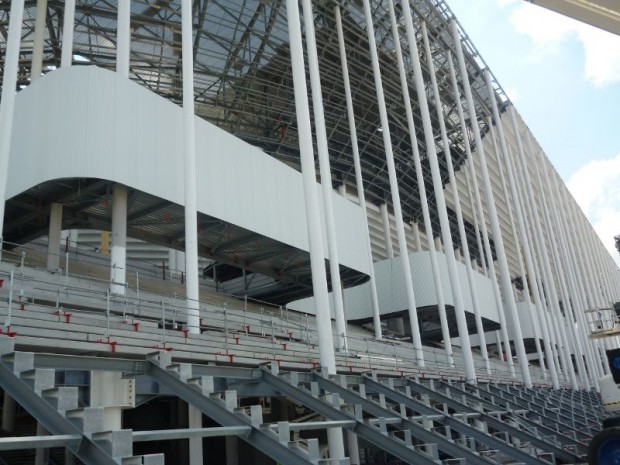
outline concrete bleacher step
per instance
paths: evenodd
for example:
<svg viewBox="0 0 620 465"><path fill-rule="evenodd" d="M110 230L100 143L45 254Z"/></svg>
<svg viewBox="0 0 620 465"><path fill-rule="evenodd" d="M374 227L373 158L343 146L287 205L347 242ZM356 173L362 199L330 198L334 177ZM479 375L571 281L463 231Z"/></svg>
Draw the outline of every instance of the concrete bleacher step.
<svg viewBox="0 0 620 465"><path fill-rule="evenodd" d="M78 397L79 395L77 387L62 386L43 390L41 392L41 396L57 410L63 412L69 410L74 410L78 408Z"/></svg>

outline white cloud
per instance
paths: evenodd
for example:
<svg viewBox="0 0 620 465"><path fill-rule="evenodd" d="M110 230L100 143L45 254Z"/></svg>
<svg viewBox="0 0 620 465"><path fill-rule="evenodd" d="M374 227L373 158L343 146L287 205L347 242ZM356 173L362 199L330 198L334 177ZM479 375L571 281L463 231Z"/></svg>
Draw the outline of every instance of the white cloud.
<svg viewBox="0 0 620 465"><path fill-rule="evenodd" d="M602 87L620 81L620 36L615 35L531 4L523 3L510 15L510 20L516 31L530 37L535 46L531 58L537 60L544 59L548 53L556 53L570 39L576 39L580 41L583 47L585 56L584 71L585 78L595 86ZM509 4L511 0L498 0L502 3Z"/></svg>
<svg viewBox="0 0 620 465"><path fill-rule="evenodd" d="M591 161L579 169L570 179L567 184L569 189L588 218L605 246L620 266L620 257L614 246L614 236L620 234L620 153L613 158Z"/></svg>
<svg viewBox="0 0 620 465"><path fill-rule="evenodd" d="M521 1L522 0L497 0L497 3L500 8L503 8L510 5L515 4Z"/></svg>
<svg viewBox="0 0 620 465"><path fill-rule="evenodd" d="M514 86L510 86L504 89L508 97L513 103L517 102L520 98L520 94L516 87Z"/></svg>

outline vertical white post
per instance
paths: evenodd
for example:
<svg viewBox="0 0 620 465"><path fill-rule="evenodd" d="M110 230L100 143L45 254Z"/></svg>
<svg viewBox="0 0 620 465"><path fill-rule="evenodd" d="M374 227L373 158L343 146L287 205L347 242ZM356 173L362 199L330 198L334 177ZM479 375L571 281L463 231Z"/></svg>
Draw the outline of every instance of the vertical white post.
<svg viewBox="0 0 620 465"><path fill-rule="evenodd" d="M454 308L457 322L458 332L460 339L466 379L470 383L476 383L476 376L468 330L460 282L457 271L453 244L443 189L443 184L436 149L428 102L424 83L409 2L402 3L410 55L413 66L414 77L423 124L426 146L426 152L431 170L432 182L434 190L440 224L440 228L452 291ZM422 23L423 36L426 26Z"/></svg>
<svg viewBox="0 0 620 465"><path fill-rule="evenodd" d="M63 208L62 204L56 203L52 203L50 209L47 255L47 269L57 271L60 267L60 239L62 227L62 214Z"/></svg>
<svg viewBox="0 0 620 465"><path fill-rule="evenodd" d="M412 221L411 224L414 240L414 246L416 251L419 252L422 250L421 243L420 233L418 224L416 221Z"/></svg>
<svg viewBox="0 0 620 465"><path fill-rule="evenodd" d="M197 207L195 133L194 96L193 49L193 17L191 0L182 0L182 37L183 105L185 188L185 244L186 266L186 291L188 312L187 317L187 325L190 333L199 333L199 294L198 269Z"/></svg>
<svg viewBox="0 0 620 465"><path fill-rule="evenodd" d="M47 0L37 0L37 14L35 22L33 46L33 51L31 63L31 83L40 78L42 72L44 37L47 14Z"/></svg>
<svg viewBox="0 0 620 465"><path fill-rule="evenodd" d="M350 465L360 465L361 461L360 460L359 448L357 435L351 430L347 430L347 440L348 452L350 463Z"/></svg>
<svg viewBox="0 0 620 465"><path fill-rule="evenodd" d="M336 368L329 307L329 301L325 268L323 243L313 151L312 135L306 83L301 31L298 4L296 0L286 0L286 5L288 24L295 99L299 138L301 162L309 245L313 288L316 305L316 314L319 343L319 356L321 364L331 374L336 374Z"/></svg>
<svg viewBox="0 0 620 465"><path fill-rule="evenodd" d="M5 209L5 201L10 153L15 101L19 55L24 7L24 0L12 0L10 13L8 37L7 36L4 68L3 72L2 91L0 102L0 240L2 240Z"/></svg>
<svg viewBox="0 0 620 465"><path fill-rule="evenodd" d="M401 203L393 151L392 142L381 75L373 23L373 17L369 0L363 0L369 46L370 51L379 112L387 167L390 184L390 188L396 223L400 256L407 297L407 303L411 326L413 343L416 354L416 360L419 367L425 367L424 357L418 319L409 258L407 247Z"/></svg>
<svg viewBox="0 0 620 465"><path fill-rule="evenodd" d="M110 274L110 291L114 294L124 295L126 286L126 251L127 229L127 187L117 183L113 185L112 200L112 215L111 244L110 263L111 267Z"/></svg>
<svg viewBox="0 0 620 465"><path fill-rule="evenodd" d="M116 72L127 79L129 77L130 57L130 27L131 5L131 0L118 0L117 31L117 53Z"/></svg>
<svg viewBox="0 0 620 465"><path fill-rule="evenodd" d="M491 370L488 355L485 333L481 316L477 293L477 287L474 281L473 271L466 232L461 207L461 202L455 175L451 152L445 124L444 114L437 82L436 74L432 57L427 29L423 22L422 30L430 77L433 91L434 101L438 117L448 172L452 191L452 195L457 217L457 222L463 255L465 263L468 281L476 325L476 330L479 338L482 357L486 368L487 374L491 375ZM458 92L458 87L452 62L449 58L449 63L451 76L456 98L460 99ZM451 55L450 50L447 55Z"/></svg>
<svg viewBox="0 0 620 465"><path fill-rule="evenodd" d="M409 91L409 86L405 69L397 23L392 0L389 1L389 9L394 40L395 48L401 83L401 88L412 149L412 156L416 173L420 203L422 207L424 224L427 234L432 234L432 228L426 193L425 181L419 151ZM429 252L437 303L444 348L450 366L455 366L449 328L445 306L445 297L439 271L437 256L435 248L429 246Z"/></svg>
<svg viewBox="0 0 620 465"><path fill-rule="evenodd" d="M511 324L514 336L514 343L522 373L524 384L528 387L532 386L528 360L524 345L520 322L513 293L504 244L497 214L494 196L491 184L484 151L481 142L478 148L482 177L485 188L485 194L487 198L487 206L491 223L497 253L498 263L500 270L500 278L504 300L507 304L511 320ZM491 81L490 73L487 68L485 71L485 77L494 114L498 113L495 98L495 93ZM479 135L479 130L474 124L474 133ZM497 114L494 119L499 120L499 116ZM468 106L470 106L469 99Z"/></svg>
<svg viewBox="0 0 620 465"><path fill-rule="evenodd" d="M507 267L507 263L492 190L489 177L487 165L475 108L461 44L456 22L452 19L451 24L454 40L457 45L456 50L468 109L479 161L487 204L488 214L493 232L497 254L501 280L505 298L510 313L513 318L513 326L515 325L516 307L511 291L511 285ZM517 350L522 371L523 380L527 387L531 387L531 381L522 338L518 341L514 340ZM505 318L503 314L503 306L500 302L498 308L509 364L512 364L510 346L508 342ZM485 245L489 269L492 279L496 281L495 269L487 233ZM481 216L483 211L479 197L476 177L474 173L474 191ZM484 237L486 229L484 222L484 217L481 217L482 231ZM496 301L498 300L499 289L495 289ZM520 336L521 331L517 321L516 328ZM511 372L515 367L511 366Z"/></svg>
<svg viewBox="0 0 620 465"><path fill-rule="evenodd" d="M69 67L72 66L73 54L74 23L75 15L76 0L66 0L64 8L63 33L62 37L61 58L61 68Z"/></svg>
<svg viewBox="0 0 620 465"><path fill-rule="evenodd" d="M203 456L202 437L194 437L189 439L189 461L190 465L202 465L204 462ZM197 408L191 404L188 404L187 408L188 418L188 428L203 428L202 416L202 412Z"/></svg>
<svg viewBox="0 0 620 465"><path fill-rule="evenodd" d="M380 211L382 218L384 233L386 251L388 259L394 259L394 253L391 235L391 230L389 216L388 208L386 203L380 204Z"/></svg>
<svg viewBox="0 0 620 465"><path fill-rule="evenodd" d="M564 225L560 221L554 196L562 195L557 190L551 191L553 187L549 180L546 169L543 169L538 171L539 178L541 171L543 176L539 181L542 190L543 181L549 188L551 193L548 200L550 208L547 208L547 198L543 197L543 206L548 213L549 222L554 221L559 246L565 261L565 270L567 273L569 286L573 291L573 301L576 319L580 327L586 332L588 326L583 312L586 306L583 288L575 276L576 263L570 249L564 229ZM603 372L598 354L591 350L586 350L586 356L590 355L589 365L588 367L589 371L595 367L599 376L602 376ZM594 385L598 390L598 380L595 374L590 373ZM585 344L590 344L589 339L581 332ZM552 246L557 248L556 241L550 240ZM555 254L559 256L557 249Z"/></svg>
<svg viewBox="0 0 620 465"><path fill-rule="evenodd" d="M512 235L515 239L515 248L517 260L517 267L519 274L523 279L523 301L527 304L527 308L534 332L534 337L536 352L546 380L545 364L540 343L540 326L536 316L536 312L533 308L528 279L532 279L536 274L525 273L524 256L527 261L527 254L529 250L529 241L523 217L521 204L522 200L521 192L515 182L512 170L511 160L513 155L510 149L506 146L505 139L501 151L498 145L492 118L488 118L488 122L490 130L490 136L492 140L493 152L496 156L501 188L501 192L504 196L509 218L510 230ZM515 215L520 222L518 231L515 221ZM508 187L510 185L510 197ZM513 216L513 204L515 213ZM508 178L508 185L505 179ZM503 174L506 169L506 175Z"/></svg>
<svg viewBox="0 0 620 465"><path fill-rule="evenodd" d="M515 238L520 237L522 245L521 249L523 253L527 270L526 276L518 245L517 252L520 272L523 277L524 293L533 328L537 352L541 367L544 371L545 363L540 344L541 334L541 329L544 325L540 323L531 306L529 279L534 284L531 289L537 314L542 315L543 309L541 300L536 283L538 278L533 263L530 241L524 217L522 204L525 200L518 188L512 168L511 155L508 151L501 119L500 120L496 104L493 108L494 118L498 131L500 150L496 150L501 181L507 200L508 195L507 186L513 202L507 201L511 224L515 233ZM559 381L553 359L549 341L543 342L547 356L547 364L550 371L553 387L559 390ZM523 149L517 127L516 127L513 113L511 112L512 121L519 157L523 157ZM515 225L510 205L514 205L518 229L518 236ZM506 187L505 180L502 171L502 160L505 167L508 182ZM495 147L495 140L493 136L493 142Z"/></svg>
<svg viewBox="0 0 620 465"><path fill-rule="evenodd" d="M561 346L560 355L565 374L569 376L573 386L577 383L566 332L566 326L565 321L559 306L559 298L556 289L556 282L550 266L550 256L544 238L542 226L543 221L547 216L546 224L550 227L548 223L549 219L548 215L543 216L539 213L532 191L533 185L529 179L529 173L523 170L522 182L525 192L525 199L529 203L530 213L533 220L535 230L533 235L538 251L542 267L545 286L547 293L547 301L553 312L556 322L555 327L557 335L557 343ZM555 241L551 240L550 243L552 253L557 256L557 251ZM544 214L546 207L546 202L551 199L545 199L545 202L541 202Z"/></svg>
<svg viewBox="0 0 620 465"><path fill-rule="evenodd" d="M310 0L302 0L303 11L309 67L314 116L321 182L324 219L327 236L327 249L329 253L329 265L337 335L337 345L340 350L347 352L347 328L344 313L344 306L339 266L340 266L332 200L333 190L326 129L318 57L316 43L312 5Z"/></svg>
<svg viewBox="0 0 620 465"><path fill-rule="evenodd" d="M336 5L335 10L336 23L338 35L344 86L347 105L347 110L356 180L357 193L360 207L363 213L364 234L368 241L368 255L371 296L373 312L373 321L375 336L378 340L382 338L382 333L380 317L380 312L374 272L374 263L372 257L372 250L370 240L364 185L362 174L355 119L346 54L340 7Z"/></svg>

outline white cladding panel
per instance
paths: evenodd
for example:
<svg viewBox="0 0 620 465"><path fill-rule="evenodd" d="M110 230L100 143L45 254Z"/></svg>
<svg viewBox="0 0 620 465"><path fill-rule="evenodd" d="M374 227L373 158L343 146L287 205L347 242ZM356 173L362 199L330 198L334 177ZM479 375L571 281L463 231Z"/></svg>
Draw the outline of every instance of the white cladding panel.
<svg viewBox="0 0 620 465"><path fill-rule="evenodd" d="M390 259L375 263L375 274L380 310L380 314L389 314L407 309L407 299L400 258ZM410 253L410 262L417 308L436 305L437 301L432 272L429 251ZM367 319L372 317L372 312L369 283L344 290L346 315L349 320ZM482 317L496 322L499 320L493 293L492 282L486 277L474 271L477 292ZM451 290L445 255L438 252L439 273L446 305L453 306L454 302ZM457 271L459 276L466 311L473 312L473 307L467 277L465 265L457 262ZM309 313L314 313L314 298L307 298L288 304L289 308Z"/></svg>
<svg viewBox="0 0 620 465"><path fill-rule="evenodd" d="M184 205L184 171L182 117L181 108L117 74L93 67L74 67L50 73L17 95L7 194L7 199L45 181L64 178L89 177L115 181L178 204ZM201 119L196 118L196 134L198 211L307 251L308 242L302 182L300 173L234 136ZM357 205L344 199L334 192L333 201L341 264L368 273L368 241L363 236L363 213Z"/></svg>

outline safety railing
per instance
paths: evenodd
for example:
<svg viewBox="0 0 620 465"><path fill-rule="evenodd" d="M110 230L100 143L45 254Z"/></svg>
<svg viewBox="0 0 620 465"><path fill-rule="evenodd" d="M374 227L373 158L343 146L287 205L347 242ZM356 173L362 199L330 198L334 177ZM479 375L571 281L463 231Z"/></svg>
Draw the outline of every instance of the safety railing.
<svg viewBox="0 0 620 465"><path fill-rule="evenodd" d="M13 250L3 251L0 278L7 280L8 294L4 326L10 326L17 307L33 295L42 295L50 313L57 313L58 318L70 318L72 306L81 308L80 317L104 316L104 336L110 340L114 324L119 318L131 320L131 324L149 324L150 343L156 342L163 348L170 347L182 333L186 338L192 329L187 327L188 305L180 280L173 288L162 289L162 281L152 275L136 273L133 280L129 274L124 295L110 293L109 262L105 264L87 254L66 253L60 272L50 273L46 268L46 255L40 250L21 246ZM262 362L265 357L318 366L318 334L313 316L297 312L284 307L214 293L209 289L203 288L198 302L200 322L198 330L204 335L221 336L221 355L241 354L243 359L259 358ZM354 325L348 325L348 352L336 350L337 366L342 371L378 370L402 374L464 379L464 363L459 347L454 347L453 366L442 348L423 347L425 367L418 366L411 343L388 339L376 340L370 331ZM492 376L487 375L486 364L479 353L475 353L475 368L479 378L507 382L519 382L521 375L518 364L514 363L516 376L512 376L509 364L498 359L490 359ZM544 374L538 367L530 366L531 374L536 383L549 384Z"/></svg>

